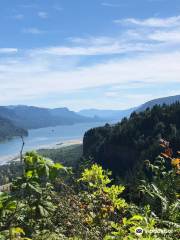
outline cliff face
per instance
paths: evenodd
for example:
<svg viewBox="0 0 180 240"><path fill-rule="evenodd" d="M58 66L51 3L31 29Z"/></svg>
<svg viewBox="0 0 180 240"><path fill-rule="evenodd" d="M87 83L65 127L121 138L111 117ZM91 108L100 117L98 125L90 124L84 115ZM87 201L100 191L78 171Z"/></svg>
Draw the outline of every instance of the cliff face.
<svg viewBox="0 0 180 240"><path fill-rule="evenodd" d="M146 111L138 113L133 113L129 119L124 118L121 122L111 126L107 124L104 127L92 129L85 133L83 144L83 150L85 158L92 157L97 162L101 164L106 168L112 170L114 174L123 177L130 173L140 172L143 167L144 160L148 159L153 161L160 151L158 142L160 138L164 138L171 142L175 149L173 150L177 151L180 144L180 104L177 103L169 106L155 106L151 109L147 109Z"/></svg>

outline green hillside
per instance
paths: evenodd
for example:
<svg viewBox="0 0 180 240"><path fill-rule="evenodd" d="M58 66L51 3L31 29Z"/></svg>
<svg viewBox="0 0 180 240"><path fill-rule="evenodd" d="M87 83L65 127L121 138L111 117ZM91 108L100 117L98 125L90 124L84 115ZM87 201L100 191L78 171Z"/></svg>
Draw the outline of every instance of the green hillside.
<svg viewBox="0 0 180 240"><path fill-rule="evenodd" d="M19 127L16 127L10 120L0 117L0 141L2 141L13 137L20 136L24 136L28 134L27 131Z"/></svg>
<svg viewBox="0 0 180 240"><path fill-rule="evenodd" d="M39 154L46 158L52 159L53 161L57 163L61 162L64 166L68 167L72 167L74 168L78 167L78 165L79 161L82 156L82 144L77 144L68 146L62 147L60 147L56 149L42 149L38 150ZM0 186L8 183L13 181L15 178L20 176L21 174L21 170L22 166L20 162L14 161L13 161L9 164L7 164L0 166Z"/></svg>
<svg viewBox="0 0 180 240"><path fill-rule="evenodd" d="M180 153L179 149L180 143L180 104L176 103L170 106L157 106L140 113L133 113L129 119L125 119L120 123L111 126L107 124L103 127L89 130L85 135L83 146L84 156L82 156L82 145L77 145L56 149L43 149L38 152L44 156L32 152L26 153L23 158L23 163L13 163L0 168L0 182L6 185L0 186L0 239L5 240L103 240L175 240L180 238L180 161Z"/></svg>
<svg viewBox="0 0 180 240"><path fill-rule="evenodd" d="M10 120L14 125L27 129L34 129L52 126L63 125L71 125L77 123L81 123L97 121L97 119L95 119L87 117L82 116L66 108L58 108L54 109L44 108L29 106L23 106L20 105L16 106L4 106L0 107L0 116Z"/></svg>
<svg viewBox="0 0 180 240"><path fill-rule="evenodd" d="M83 150L82 144L77 144L69 146L63 147L62 147L55 149L42 149L38 150L38 153L44 157L52 159L55 162L60 162L64 164L66 166L71 166L71 167L76 165L79 160L82 156L82 148Z"/></svg>
<svg viewBox="0 0 180 240"><path fill-rule="evenodd" d="M144 111L148 108L152 108L153 106L158 105L162 106L164 104L169 105L173 104L177 102L180 102L180 95L174 95L176 96L171 96L165 97L154 99L143 104L139 107L137 108L137 112Z"/></svg>
<svg viewBox="0 0 180 240"><path fill-rule="evenodd" d="M146 159L153 160L160 150L158 143L159 139L164 138L171 142L175 151L177 150L180 145L180 103L176 103L169 106L165 105L161 106L155 106L151 109L146 109L146 111L138 113L132 113L129 119L125 118L119 123L112 125L107 124L103 127L96 128L92 129L85 133L83 144L83 150L85 158L91 157L98 163L104 167L113 171L113 174L122 177L129 177L130 175L139 174L142 169L142 162Z"/></svg>

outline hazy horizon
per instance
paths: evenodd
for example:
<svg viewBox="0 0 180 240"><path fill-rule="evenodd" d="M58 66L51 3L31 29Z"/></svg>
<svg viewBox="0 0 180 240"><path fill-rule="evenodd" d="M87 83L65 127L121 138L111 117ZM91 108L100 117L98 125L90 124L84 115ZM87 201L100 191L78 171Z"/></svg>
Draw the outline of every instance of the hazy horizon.
<svg viewBox="0 0 180 240"><path fill-rule="evenodd" d="M66 106L57 106L51 107L36 105L32 105L18 104L12 105L14 104L10 105L0 105L0 107L8 107L25 106L30 107L45 108L45 109L47 108L51 109L62 108L66 108L73 111L78 112L82 111L83 110L101 110L114 111L118 110L117 111L129 110L132 109L137 108L148 102L153 100L157 100L162 98L175 97L180 95L174 95L172 96L166 96L158 98L154 98L140 104L136 106L131 106L123 109L111 108L112 109L104 108L96 108L92 107L88 108L72 109Z"/></svg>

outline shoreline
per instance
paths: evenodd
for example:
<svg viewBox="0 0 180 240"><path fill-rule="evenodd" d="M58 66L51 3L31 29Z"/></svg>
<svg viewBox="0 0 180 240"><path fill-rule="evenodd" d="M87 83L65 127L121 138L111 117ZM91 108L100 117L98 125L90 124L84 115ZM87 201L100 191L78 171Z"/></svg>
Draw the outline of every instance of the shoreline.
<svg viewBox="0 0 180 240"><path fill-rule="evenodd" d="M80 144L84 143L83 142L82 139L75 139L71 140L66 140L62 142L60 142L44 145L40 146L35 149L29 150L24 152L32 151L36 151L44 149L57 149L66 147L75 145ZM10 162L15 162L20 161L20 154L16 154L12 155L1 156L3 157L0 156L0 166L6 165L12 163Z"/></svg>

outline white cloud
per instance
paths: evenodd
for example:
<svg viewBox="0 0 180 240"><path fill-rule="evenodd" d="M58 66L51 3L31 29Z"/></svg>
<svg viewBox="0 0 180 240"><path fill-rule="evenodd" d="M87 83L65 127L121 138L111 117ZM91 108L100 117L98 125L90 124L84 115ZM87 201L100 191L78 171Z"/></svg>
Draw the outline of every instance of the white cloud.
<svg viewBox="0 0 180 240"><path fill-rule="evenodd" d="M95 45L99 46L111 44L114 42L118 41L120 41L116 39L118 38L114 38L105 36L94 37L90 36L90 37L83 38L73 37L73 38L71 37L67 39L70 42L75 44L88 45Z"/></svg>
<svg viewBox="0 0 180 240"><path fill-rule="evenodd" d="M102 2L101 5L105 7L110 7L114 8L123 6L124 4L123 3L119 4L112 3L108 2Z"/></svg>
<svg viewBox="0 0 180 240"><path fill-rule="evenodd" d="M18 14L14 16L14 19L18 20L22 20L24 17L24 15L22 14Z"/></svg>
<svg viewBox="0 0 180 240"><path fill-rule="evenodd" d="M56 11L60 11L64 10L62 7L55 5L54 4L53 9L55 9Z"/></svg>
<svg viewBox="0 0 180 240"><path fill-rule="evenodd" d="M18 6L21 6L19 7L26 8L37 8L39 6L36 4L22 4Z"/></svg>
<svg viewBox="0 0 180 240"><path fill-rule="evenodd" d="M178 43L180 43L180 28L176 30L166 31L156 31L150 34L149 35L148 37L153 40L165 42Z"/></svg>
<svg viewBox="0 0 180 240"><path fill-rule="evenodd" d="M85 56L106 55L111 55L122 54L132 52L141 52L152 51L154 48L153 44L149 43L141 42L136 42L132 41L134 37L130 36L128 32L126 36L117 36L113 38L101 36L99 37L77 38L68 38L69 44L65 46L61 46L49 47L41 49L37 49L32 51L32 54L45 54L61 56ZM125 39L128 38L130 39Z"/></svg>
<svg viewBox="0 0 180 240"><path fill-rule="evenodd" d="M178 16L177 16L166 18L156 18L140 19L130 18L117 20L113 21L118 24L130 24L145 27L170 27L179 26L180 28L180 15Z"/></svg>
<svg viewBox="0 0 180 240"><path fill-rule="evenodd" d="M33 57L30 62L27 55L23 59L14 63L4 62L0 64L0 99L2 103L10 104L15 100L20 102L31 99L38 99L39 96L54 95L64 93L69 93L72 91L78 91L82 89L98 87L109 85L118 84L122 86L127 86L131 87L138 79L145 87L146 83L168 84L172 81L175 82L180 83L180 70L179 66L180 58L180 52L171 52L173 53L162 54L162 53L150 55L148 54L140 56L136 56L130 59L125 59L109 61L103 64L97 64L93 66L80 67L74 68L76 69L60 70L55 69L52 66L55 61L50 58L48 62L44 62L44 57L38 60ZM134 105L140 102L135 97L134 101ZM68 63L67 59L64 64ZM6 96L4 96L4 92L6 92ZM157 93L153 93L155 97Z"/></svg>
<svg viewBox="0 0 180 240"><path fill-rule="evenodd" d="M37 50L37 53L54 55L65 56L85 56L102 55L106 55L119 54L136 51L149 51L149 44L148 46L144 44L121 44L117 42L118 43L113 43L113 45L96 46L82 47L65 47L67 46L61 47L52 47L44 49L41 49ZM147 46L147 50L146 48Z"/></svg>
<svg viewBox="0 0 180 240"><path fill-rule="evenodd" d="M2 104L22 103L30 101L35 101L41 98L49 98L46 96L54 96L92 88L99 88L111 85L113 87L105 92L103 102L97 102L97 98L83 101L83 104L98 106L113 106L114 101L118 98L118 90L117 86L125 90L134 88L134 94L129 94L121 96L125 101L117 103L119 107L124 107L138 105L157 96L157 93L152 92L152 95L144 94L136 94L136 88L155 85L156 83L163 86L167 85L173 82L173 84L180 84L180 69L179 65L180 59L180 28L171 21L173 27L165 28L163 24L158 23L160 27L156 28L154 23L148 23L146 18L146 26L137 25L133 30L126 28L118 36L110 37L102 36L98 37L76 38L69 38L67 44L63 46L51 46L44 48L21 51L21 57L15 56L4 58L0 58L0 100ZM45 32L35 28L24 29L24 33L39 34ZM99 62L98 57L94 57L94 61L89 64L88 59L97 55L107 55L109 58L103 58L103 61ZM17 52L17 49L10 48L8 49L0 49L0 53L10 53ZM69 100L61 103L68 103L74 107L75 103L80 104L80 98L74 102ZM149 28L149 25L154 26L154 28ZM123 53L123 57L118 55ZM169 95L167 91L164 95ZM112 102L108 102L111 97ZM172 17L171 20L178 17Z"/></svg>
<svg viewBox="0 0 180 240"><path fill-rule="evenodd" d="M113 97L114 98L119 96L119 93L114 91L107 91L109 92L105 92L105 96L107 97L111 97L109 98Z"/></svg>
<svg viewBox="0 0 180 240"><path fill-rule="evenodd" d="M148 0L148 2L165 2L167 0Z"/></svg>
<svg viewBox="0 0 180 240"><path fill-rule="evenodd" d="M18 51L18 49L16 48L0 48L0 54L8 54L17 53Z"/></svg>
<svg viewBox="0 0 180 240"><path fill-rule="evenodd" d="M49 18L48 17L48 13L43 11L39 11L41 12L38 12L38 16L43 19Z"/></svg>
<svg viewBox="0 0 180 240"><path fill-rule="evenodd" d="M117 23L126 24L126 28L123 31L121 38L125 40L126 44L128 43L135 44L140 44L140 43L145 46L145 50L156 51L156 52L163 51L165 52L177 49L180 49L180 15L176 16L167 18L149 18L141 20L132 18L118 20L114 21ZM132 25L133 23L133 27L132 29Z"/></svg>
<svg viewBox="0 0 180 240"><path fill-rule="evenodd" d="M31 28L27 28L23 29L24 34L25 33L34 34L41 34L46 32L44 31L34 27Z"/></svg>

